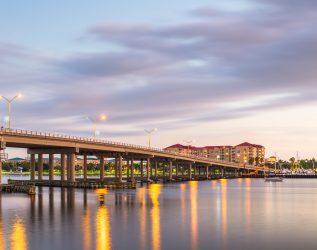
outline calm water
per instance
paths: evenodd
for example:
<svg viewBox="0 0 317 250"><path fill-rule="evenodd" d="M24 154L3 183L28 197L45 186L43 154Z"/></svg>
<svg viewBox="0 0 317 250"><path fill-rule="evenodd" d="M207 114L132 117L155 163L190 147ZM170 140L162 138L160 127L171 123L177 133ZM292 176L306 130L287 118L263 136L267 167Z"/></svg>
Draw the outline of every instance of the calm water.
<svg viewBox="0 0 317 250"><path fill-rule="evenodd" d="M141 187L136 190L110 191L102 190L80 190L53 188L38 188L36 196L32 197L22 194L1 194L0 212L0 249L128 249L258 249L317 249L317 180L287 180L283 183L266 183L261 179L239 179L182 183L163 185L157 184Z"/></svg>

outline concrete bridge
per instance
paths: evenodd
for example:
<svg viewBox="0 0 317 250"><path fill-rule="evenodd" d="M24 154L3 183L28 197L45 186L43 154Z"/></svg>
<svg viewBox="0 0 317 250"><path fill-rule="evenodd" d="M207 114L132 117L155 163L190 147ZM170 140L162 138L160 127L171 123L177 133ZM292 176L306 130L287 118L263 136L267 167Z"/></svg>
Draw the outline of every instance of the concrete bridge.
<svg viewBox="0 0 317 250"><path fill-rule="evenodd" d="M212 176L213 170L218 169L223 175L226 169L233 171L237 176L243 172L250 171L263 171L262 167L246 165L191 155L171 152L165 150L103 140L65 135L23 130L7 129L0 129L1 148L3 151L6 147L25 148L30 156L31 175L30 181L43 181L43 154L49 154L49 180L54 182L54 155L60 155L61 161L61 181L76 182L75 175L75 160L77 155L83 156L83 181L87 181L87 156L96 155L100 161L100 181L105 181L105 159L110 158L115 159L115 181L120 183L126 180L135 180L135 174L134 163L139 162L141 171L141 178L146 181L153 179L164 178L168 180L172 180L181 176L186 176L189 180L195 177L199 169L199 175L208 178ZM127 167L126 176L123 176L123 161L127 161ZM38 160L37 164L38 168L38 174L36 179L35 173L36 159L36 154ZM158 168L163 169L163 172L159 177ZM200 174L203 169L203 175Z"/></svg>

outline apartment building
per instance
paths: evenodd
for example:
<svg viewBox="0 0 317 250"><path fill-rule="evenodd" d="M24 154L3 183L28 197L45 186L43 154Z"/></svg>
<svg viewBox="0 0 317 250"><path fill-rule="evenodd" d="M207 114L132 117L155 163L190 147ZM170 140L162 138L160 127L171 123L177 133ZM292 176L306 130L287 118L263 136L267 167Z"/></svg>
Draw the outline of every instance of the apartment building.
<svg viewBox="0 0 317 250"><path fill-rule="evenodd" d="M245 142L235 146L209 146L201 147L187 146L180 144L175 144L164 149L174 152L186 154L191 154L209 158L244 164L257 165L263 163L265 156L265 147L261 145L253 144Z"/></svg>

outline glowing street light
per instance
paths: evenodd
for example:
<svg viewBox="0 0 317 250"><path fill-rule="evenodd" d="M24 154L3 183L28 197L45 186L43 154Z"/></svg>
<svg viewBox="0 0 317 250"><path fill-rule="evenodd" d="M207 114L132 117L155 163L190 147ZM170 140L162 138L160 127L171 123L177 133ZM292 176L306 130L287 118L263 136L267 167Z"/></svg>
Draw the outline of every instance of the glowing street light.
<svg viewBox="0 0 317 250"><path fill-rule="evenodd" d="M8 129L11 129L11 104L14 100L22 98L22 94L18 94L12 98L11 99L4 96L0 96L0 100L2 99L6 101L8 105L8 120L7 118L8 124Z"/></svg>
<svg viewBox="0 0 317 250"><path fill-rule="evenodd" d="M157 132L158 130L158 128L154 128L150 130L144 129L144 130L148 135L148 146L151 147L151 136L153 132Z"/></svg>
<svg viewBox="0 0 317 250"><path fill-rule="evenodd" d="M90 121L92 124L93 125L94 139L96 139L97 134L96 127L98 122L101 121L105 121L107 120L107 116L103 114L99 116L98 119L94 119L90 117L86 117L86 119Z"/></svg>

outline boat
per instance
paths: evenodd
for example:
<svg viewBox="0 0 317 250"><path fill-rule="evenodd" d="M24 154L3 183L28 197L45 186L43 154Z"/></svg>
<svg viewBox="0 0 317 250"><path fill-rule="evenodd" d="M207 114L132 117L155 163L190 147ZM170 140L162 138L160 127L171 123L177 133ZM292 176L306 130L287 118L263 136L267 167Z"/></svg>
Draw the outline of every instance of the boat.
<svg viewBox="0 0 317 250"><path fill-rule="evenodd" d="M275 160L275 168L274 166L275 171L272 173L270 173L266 176L264 176L265 182L283 182L283 177L281 176L276 175L277 169L277 157ZM276 155L275 156L276 158Z"/></svg>

